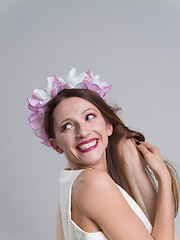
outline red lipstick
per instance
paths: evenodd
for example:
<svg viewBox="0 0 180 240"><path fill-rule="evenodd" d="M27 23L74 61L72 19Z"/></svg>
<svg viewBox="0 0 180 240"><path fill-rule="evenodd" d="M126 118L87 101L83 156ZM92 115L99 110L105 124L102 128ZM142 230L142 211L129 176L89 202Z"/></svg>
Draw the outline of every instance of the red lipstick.
<svg viewBox="0 0 180 240"><path fill-rule="evenodd" d="M88 141L84 141L79 144L78 145L78 146L76 147L79 152L84 153L85 153L94 149L97 147L99 140L95 138L91 138L93 139L89 139ZM96 144L95 145L88 148L84 150L78 148L78 147L79 146L83 144L89 143L89 142L93 141L96 140Z"/></svg>
<svg viewBox="0 0 180 240"><path fill-rule="evenodd" d="M79 147L79 146L90 142L94 140L97 140L97 138L91 138L91 139L84 141L78 144L77 147Z"/></svg>

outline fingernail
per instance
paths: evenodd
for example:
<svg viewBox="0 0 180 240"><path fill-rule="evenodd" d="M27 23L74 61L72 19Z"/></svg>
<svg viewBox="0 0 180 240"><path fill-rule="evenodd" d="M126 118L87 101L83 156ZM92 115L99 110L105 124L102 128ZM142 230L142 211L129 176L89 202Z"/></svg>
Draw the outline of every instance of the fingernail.
<svg viewBox="0 0 180 240"><path fill-rule="evenodd" d="M138 141L136 141L136 144L138 145L142 144Z"/></svg>

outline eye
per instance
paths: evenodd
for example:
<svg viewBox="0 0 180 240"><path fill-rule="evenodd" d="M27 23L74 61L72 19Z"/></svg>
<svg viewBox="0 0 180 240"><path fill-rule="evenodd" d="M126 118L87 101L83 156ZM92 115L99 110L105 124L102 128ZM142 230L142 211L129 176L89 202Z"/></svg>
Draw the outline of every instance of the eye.
<svg viewBox="0 0 180 240"><path fill-rule="evenodd" d="M86 120L89 120L97 116L94 114L89 114L87 115L86 116Z"/></svg>
<svg viewBox="0 0 180 240"><path fill-rule="evenodd" d="M66 123L68 124L63 125L61 129L63 131L67 130L67 129L71 128L71 124L70 123Z"/></svg>

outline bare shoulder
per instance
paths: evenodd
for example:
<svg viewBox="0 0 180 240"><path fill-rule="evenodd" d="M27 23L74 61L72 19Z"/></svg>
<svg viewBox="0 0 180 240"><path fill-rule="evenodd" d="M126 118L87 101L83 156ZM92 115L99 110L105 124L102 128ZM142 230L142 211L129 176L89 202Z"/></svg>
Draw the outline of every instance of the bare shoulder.
<svg viewBox="0 0 180 240"><path fill-rule="evenodd" d="M87 169L79 174L73 185L73 189L72 189L74 201L77 207L79 207L84 211L89 211L89 205L90 203L92 207L92 202L96 199L101 197L105 192L111 193L114 188L118 190L118 188L115 183L109 175L109 174L103 171L95 169Z"/></svg>
<svg viewBox="0 0 180 240"><path fill-rule="evenodd" d="M76 207L80 213L95 222L105 233L109 238L109 239L116 240L121 236L121 239L125 240L134 239L151 239L149 234L147 230L144 225L131 208L124 198L121 192L118 187L109 175L105 172L92 169L81 172L75 181L72 188L73 196L73 200ZM133 238L136 231L136 238ZM129 231L130 228L133 231ZM139 231L137 232L137 228Z"/></svg>
<svg viewBox="0 0 180 240"><path fill-rule="evenodd" d="M102 184L105 182L103 181L108 181L112 180L108 173L107 173L104 171L96 169L86 169L85 171L81 172L76 180L81 183L84 184L88 185L91 184Z"/></svg>
<svg viewBox="0 0 180 240"><path fill-rule="evenodd" d="M103 171L95 169L87 169L79 174L73 185L73 188L77 195L80 195L84 193L84 191L86 195L93 187L94 191L95 191L105 187L110 184L115 184L111 177L110 178L109 174Z"/></svg>

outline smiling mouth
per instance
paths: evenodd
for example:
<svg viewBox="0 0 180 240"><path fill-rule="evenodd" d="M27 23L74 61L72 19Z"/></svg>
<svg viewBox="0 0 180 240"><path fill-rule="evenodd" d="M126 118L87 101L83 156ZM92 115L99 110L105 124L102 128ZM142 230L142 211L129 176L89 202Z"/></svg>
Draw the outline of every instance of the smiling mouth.
<svg viewBox="0 0 180 240"><path fill-rule="evenodd" d="M91 150L95 148L96 148L96 147L98 143L98 139L95 139L91 141L92 142L87 143L77 146L77 149L82 152L90 151Z"/></svg>
<svg viewBox="0 0 180 240"><path fill-rule="evenodd" d="M77 147L79 150L85 150L91 147L96 145L97 141L97 139L94 140L86 144L83 144Z"/></svg>

